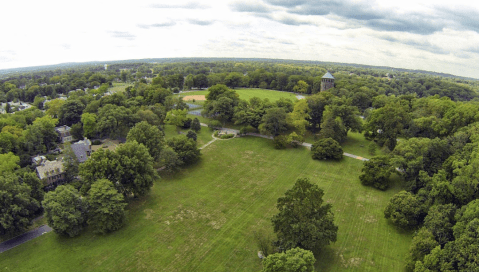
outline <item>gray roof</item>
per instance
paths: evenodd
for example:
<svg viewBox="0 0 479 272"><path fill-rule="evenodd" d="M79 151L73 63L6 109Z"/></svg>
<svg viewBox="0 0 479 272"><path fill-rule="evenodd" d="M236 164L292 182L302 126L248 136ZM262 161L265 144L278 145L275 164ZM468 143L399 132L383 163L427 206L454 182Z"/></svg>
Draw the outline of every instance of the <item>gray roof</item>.
<svg viewBox="0 0 479 272"><path fill-rule="evenodd" d="M74 143L76 144L72 144L71 147L74 153L78 160L78 162L82 163L86 161L88 157L87 156L88 146L83 143Z"/></svg>
<svg viewBox="0 0 479 272"><path fill-rule="evenodd" d="M331 73L327 72L322 78L333 79L335 79Z"/></svg>

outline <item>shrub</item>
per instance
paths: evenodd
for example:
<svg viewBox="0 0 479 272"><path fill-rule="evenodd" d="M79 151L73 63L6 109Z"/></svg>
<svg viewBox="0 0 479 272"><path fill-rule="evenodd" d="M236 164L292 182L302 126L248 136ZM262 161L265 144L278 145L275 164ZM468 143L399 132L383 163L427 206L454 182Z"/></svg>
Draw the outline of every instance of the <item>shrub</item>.
<svg viewBox="0 0 479 272"><path fill-rule="evenodd" d="M275 149L282 149L286 148L287 144L287 140L286 136L282 135L277 135L279 136L274 137L273 141Z"/></svg>
<svg viewBox="0 0 479 272"><path fill-rule="evenodd" d="M235 134L224 134L223 136L222 134L220 138L223 139L227 139L235 137Z"/></svg>
<svg viewBox="0 0 479 272"><path fill-rule="evenodd" d="M182 128L187 129L189 129L190 128L192 123L192 119L191 118L187 118L184 122Z"/></svg>
<svg viewBox="0 0 479 272"><path fill-rule="evenodd" d="M315 159L334 159L338 160L342 159L343 150L342 149L338 142L330 138L324 138L326 139L321 139L315 142L312 147L311 149L312 153L312 158Z"/></svg>
<svg viewBox="0 0 479 272"><path fill-rule="evenodd" d="M214 130L215 129L221 128L222 126L221 122L217 120L211 120L208 125L208 127Z"/></svg>
<svg viewBox="0 0 479 272"><path fill-rule="evenodd" d="M197 139L197 135L194 131L190 130L187 132L187 138L193 139L195 142Z"/></svg>
<svg viewBox="0 0 479 272"><path fill-rule="evenodd" d="M102 142L100 142L102 141L97 139L92 141L92 145L101 145Z"/></svg>

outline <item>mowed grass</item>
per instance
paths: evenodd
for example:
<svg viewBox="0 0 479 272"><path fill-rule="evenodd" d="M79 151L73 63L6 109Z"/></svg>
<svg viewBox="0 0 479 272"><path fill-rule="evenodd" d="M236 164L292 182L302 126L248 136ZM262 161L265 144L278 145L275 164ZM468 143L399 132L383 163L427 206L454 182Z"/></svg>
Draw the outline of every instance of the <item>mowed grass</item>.
<svg viewBox="0 0 479 272"><path fill-rule="evenodd" d="M127 86L132 86L132 84L116 82L114 82L112 87L111 87L107 90L113 93L120 92L124 92Z"/></svg>
<svg viewBox="0 0 479 272"><path fill-rule="evenodd" d="M208 142L214 138L212 136L213 132L210 128L202 126L200 131L197 134L197 146L200 147L207 143ZM179 135L176 126L170 125L166 125L164 126L165 138L168 139L175 137ZM180 130L185 136L189 129L180 129ZM194 116L190 118L194 119Z"/></svg>
<svg viewBox="0 0 479 272"><path fill-rule="evenodd" d="M257 255L258 248L254 240L254 232L261 229L272 231L270 217L278 212L275 206L277 199L292 187L297 178L306 176L325 190L324 201L332 204L338 231L338 240L317 256L317 271L403 271L405 257L411 238L410 234L401 234L383 218L383 210L390 197L401 189L396 186L385 192L362 186L357 178L363 162L345 157L341 162L319 161L312 160L306 148L279 150L274 149L270 140L253 137L245 137L215 142L202 150L202 158L200 162L175 175L164 178L156 182L148 196L135 201L129 205L128 223L120 230L107 235L94 235L89 230L74 238L66 238L50 233L1 254L0 271L261 271L261 262Z"/></svg>
<svg viewBox="0 0 479 272"><path fill-rule="evenodd" d="M275 102L281 98L291 99L293 102L297 100L296 94L287 92L273 91L275 90L259 89L238 88L233 90L238 94L240 99L247 100L253 97L257 97L263 99L268 98L271 102ZM209 92L206 89L201 91L197 91L181 93L181 96L198 95L205 95Z"/></svg>

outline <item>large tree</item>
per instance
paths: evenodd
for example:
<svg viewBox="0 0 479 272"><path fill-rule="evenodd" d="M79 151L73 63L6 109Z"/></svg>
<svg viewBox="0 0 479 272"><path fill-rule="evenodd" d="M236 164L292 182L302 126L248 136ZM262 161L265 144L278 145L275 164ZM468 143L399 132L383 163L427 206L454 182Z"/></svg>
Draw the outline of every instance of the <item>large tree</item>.
<svg viewBox="0 0 479 272"><path fill-rule="evenodd" d="M277 206L279 213L273 216L272 220L274 231L278 237L276 244L284 250L299 247L310 250L317 251L336 241L338 228L334 223L334 216L331 210L331 204L323 204L323 200L324 192L317 185L313 184L306 178L299 178L291 189L286 192L284 197L280 197L277 202Z"/></svg>
<svg viewBox="0 0 479 272"><path fill-rule="evenodd" d="M0 175L0 234L12 234L26 229L30 224L35 212L39 209L40 206L38 201L31 196L31 188L25 183L20 183L16 175L10 172L8 173L4 173Z"/></svg>
<svg viewBox="0 0 479 272"><path fill-rule="evenodd" d="M85 199L82 198L77 190L72 185L63 185L56 188L56 190L47 193L42 204L45 210L45 217L47 218L48 224L56 233L73 237L80 234L86 222L86 217L87 207Z"/></svg>
<svg viewBox="0 0 479 272"><path fill-rule="evenodd" d="M26 146L33 154L38 152L43 153L53 148L58 137L58 135L55 130L56 125L58 122L58 120L50 117L51 116L45 116L37 119L31 125L27 126L27 128L24 132Z"/></svg>
<svg viewBox="0 0 479 272"><path fill-rule="evenodd" d="M61 105L59 113L59 119L60 123L66 125L71 126L76 123L80 122L82 115L83 111L85 108L85 106L81 101L68 99L63 105Z"/></svg>
<svg viewBox="0 0 479 272"><path fill-rule="evenodd" d="M175 137L168 140L167 143L177 154L179 159L185 164L190 164L198 160L200 156L200 151L197 147L197 143L193 139L187 138L184 134L179 136Z"/></svg>
<svg viewBox="0 0 479 272"><path fill-rule="evenodd" d="M359 178L362 184L367 186L371 186L381 190L385 190L389 187L390 183L389 177L393 173L394 169L390 163L390 160L388 156L376 156L367 161L364 161L362 170L360 171L362 172Z"/></svg>
<svg viewBox="0 0 479 272"><path fill-rule="evenodd" d="M124 201L124 197L117 191L112 182L106 179L101 179L92 184L88 194L88 225L93 228L94 232L103 234L109 232L117 230L122 227L125 221L125 213L124 209L127 204Z"/></svg>
<svg viewBox="0 0 479 272"><path fill-rule="evenodd" d="M135 141L144 145L148 149L149 153L154 159L158 159L161 151L165 143L164 136L164 132L158 129L158 127L149 124L145 121L136 124L129 132L127 136L127 141Z"/></svg>
<svg viewBox="0 0 479 272"><path fill-rule="evenodd" d="M287 131L288 127L287 118L287 114L284 108L271 108L266 110L266 114L262 118L262 122L259 128L260 132L265 134L274 136L278 135L283 132Z"/></svg>
<svg viewBox="0 0 479 272"><path fill-rule="evenodd" d="M406 229L415 227L419 225L423 220L425 216L425 208L422 202L414 194L405 191L401 191L392 197L386 207L384 213L386 219L390 219L392 222L394 224L401 228Z"/></svg>
<svg viewBox="0 0 479 272"><path fill-rule="evenodd" d="M97 131L96 129L97 123L97 117L95 114L86 112L82 114L81 118L81 122L83 125L83 133L85 137L91 138L95 136Z"/></svg>
<svg viewBox="0 0 479 272"><path fill-rule="evenodd" d="M343 151L341 147L338 142L333 139L329 138L324 138L326 139L320 139L313 144L311 148L312 158L315 159L319 160L324 159L333 159L338 160L342 159L343 153Z"/></svg>
<svg viewBox="0 0 479 272"><path fill-rule="evenodd" d="M126 197L133 195L138 197L145 194L150 190L154 180L158 177L153 168L153 159L149 153L147 148L142 144L132 141L118 146L114 152L110 151L99 150L92 153L91 157L84 163L80 165L80 173L83 183L82 193L84 194L89 190L92 183L99 179L107 179L113 182L118 191Z"/></svg>

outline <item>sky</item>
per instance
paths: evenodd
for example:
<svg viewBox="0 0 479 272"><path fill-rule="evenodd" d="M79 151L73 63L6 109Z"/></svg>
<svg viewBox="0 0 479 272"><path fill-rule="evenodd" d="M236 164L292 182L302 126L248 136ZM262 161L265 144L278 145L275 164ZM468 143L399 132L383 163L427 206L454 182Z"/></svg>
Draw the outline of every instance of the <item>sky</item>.
<svg viewBox="0 0 479 272"><path fill-rule="evenodd" d="M245 1L226 0L216 1L157 1L151 0L119 1L87 0L81 1L47 0L39 1L5 0L0 2L0 22L2 38L0 42L0 69L45 65L71 62L104 61L149 58L215 57L240 58L260 58L306 60L363 64L432 71L468 77L479 78L479 1L463 0L446 1L440 0L363 1L359 0L269 0Z"/></svg>

